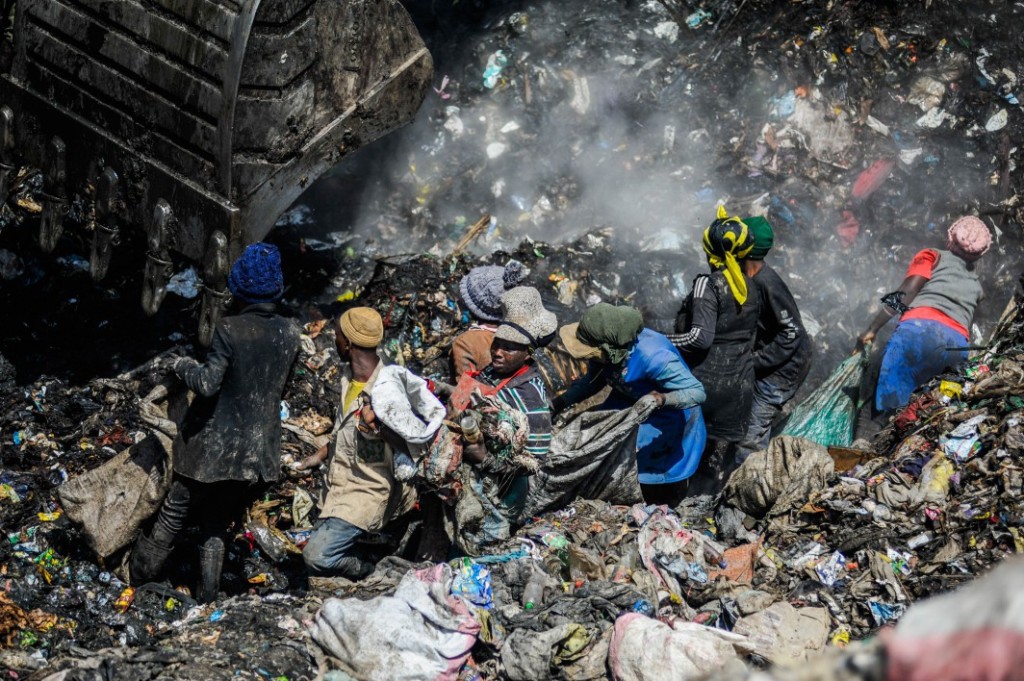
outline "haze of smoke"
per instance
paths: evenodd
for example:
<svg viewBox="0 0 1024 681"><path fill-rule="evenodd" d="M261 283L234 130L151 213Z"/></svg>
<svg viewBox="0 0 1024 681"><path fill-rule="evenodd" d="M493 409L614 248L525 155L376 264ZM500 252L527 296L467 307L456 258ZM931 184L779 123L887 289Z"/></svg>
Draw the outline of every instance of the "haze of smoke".
<svg viewBox="0 0 1024 681"><path fill-rule="evenodd" d="M757 154L762 124L771 121L777 134L785 134L785 116L772 115L779 97L806 83L746 45L719 45L710 33L695 44L683 30L677 43L665 37L667 16L656 1L632 8L612 0L546 1L525 5L521 15L501 14L475 38L459 40L452 52L435 50L438 88L447 75L449 100L431 92L414 125L363 151L363 163L349 166L369 173L348 226L372 240L382 253L427 249L443 238L456 237L483 212L495 217L498 231L480 244L481 252L512 247L525 237L550 241L570 240L584 230L606 225L655 249L680 251L680 269L688 281L705 267L698 240L720 199L740 215L768 210L778 233L771 260L789 279L821 351L818 373L825 372L848 350L879 296L898 285L910 256L921 247L942 247L948 219L985 203L991 192L972 159L979 149L956 132L943 140L941 166L897 165L892 181L880 190L862 219L862 231L852 249L840 246L834 228L856 175L874 159L869 149L862 154L864 165L847 171L800 156L815 169L802 166L760 171L736 165ZM1001 256L981 261L981 275L990 284L1017 270L1018 256L1008 257L1005 238L995 251ZM494 90L477 95L486 63L501 48L509 60ZM721 79L705 92L692 75L715 50L721 53ZM980 331L987 331L1009 293L991 292L997 300L979 311ZM793 135L801 144L816 143L823 134L805 131ZM828 113L838 104L827 97L810 105ZM851 143L867 147L871 132L858 132ZM950 66L938 63L922 67L921 74ZM962 70L968 60L954 51Z"/></svg>

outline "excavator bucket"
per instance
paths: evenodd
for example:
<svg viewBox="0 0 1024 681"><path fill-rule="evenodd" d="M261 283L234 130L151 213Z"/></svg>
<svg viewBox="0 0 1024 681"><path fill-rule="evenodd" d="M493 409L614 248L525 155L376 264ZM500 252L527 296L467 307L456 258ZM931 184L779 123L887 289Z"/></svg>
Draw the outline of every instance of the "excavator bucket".
<svg viewBox="0 0 1024 681"><path fill-rule="evenodd" d="M0 81L0 199L7 196L13 168L23 163L40 169L44 180L39 242L44 251L52 249L61 235L67 203L84 186L92 187L96 218L90 263L93 277L101 280L114 253L119 229L139 229L146 235L147 254L133 254L145 270L142 304L150 315L159 308L171 270L171 250L202 264L205 286L199 339L207 344L226 301L225 280L229 264L248 244L262 239L309 183L353 151L412 120L432 78L432 59L405 10L397 0L16 0L13 65Z"/></svg>

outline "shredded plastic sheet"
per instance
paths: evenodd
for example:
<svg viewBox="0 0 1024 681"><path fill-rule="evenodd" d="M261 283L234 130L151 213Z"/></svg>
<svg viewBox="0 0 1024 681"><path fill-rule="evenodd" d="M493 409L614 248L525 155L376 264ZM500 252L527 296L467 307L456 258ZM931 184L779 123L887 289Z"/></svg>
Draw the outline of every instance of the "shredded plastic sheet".
<svg viewBox="0 0 1024 681"><path fill-rule="evenodd" d="M842 362L823 384L794 409L784 429L783 434L807 439L824 446L848 447L853 441L858 411L862 405L859 396L868 356L867 351L852 356Z"/></svg>

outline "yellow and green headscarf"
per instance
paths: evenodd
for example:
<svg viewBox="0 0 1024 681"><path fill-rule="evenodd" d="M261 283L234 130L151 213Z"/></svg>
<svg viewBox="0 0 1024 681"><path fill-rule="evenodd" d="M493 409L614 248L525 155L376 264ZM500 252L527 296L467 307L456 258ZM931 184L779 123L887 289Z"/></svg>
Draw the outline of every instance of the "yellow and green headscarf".
<svg viewBox="0 0 1024 681"><path fill-rule="evenodd" d="M738 260L746 257L754 247L754 241L747 225L738 217L730 217L723 206L719 206L716 220L704 231L703 246L711 267L716 270L722 270L733 296L741 306L746 302L748 295L746 280L739 265Z"/></svg>

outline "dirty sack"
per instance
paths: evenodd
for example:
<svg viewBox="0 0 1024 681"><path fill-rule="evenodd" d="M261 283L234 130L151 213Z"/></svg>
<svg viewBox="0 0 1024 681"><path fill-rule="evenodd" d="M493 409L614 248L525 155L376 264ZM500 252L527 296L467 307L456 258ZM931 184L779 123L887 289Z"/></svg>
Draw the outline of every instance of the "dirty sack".
<svg viewBox="0 0 1024 681"><path fill-rule="evenodd" d="M594 627L589 628L577 622L565 622L544 631L533 631L525 627L517 629L507 638L501 650L501 659L505 676L512 681L530 681L543 678L569 678L584 681L606 678L605 662L607 658L608 642L607 633L597 636Z"/></svg>
<svg viewBox="0 0 1024 681"><path fill-rule="evenodd" d="M445 531L458 549L469 556L480 555L486 547L510 539L512 525L509 510L503 502L503 497L507 491L504 484L512 481L498 480L480 471L476 467L462 463L459 474L462 484L454 504L445 515Z"/></svg>
<svg viewBox="0 0 1024 681"><path fill-rule="evenodd" d="M418 471L417 465L424 457L424 453L430 450L430 443L444 437L438 434L446 414L445 408L430 390L426 381L399 365L390 365L380 369L371 394L371 406L380 421L405 442L407 451L395 451L394 474L398 480L407 481L413 478Z"/></svg>
<svg viewBox="0 0 1024 681"><path fill-rule="evenodd" d="M794 408L782 434L805 438L824 446L849 447L853 440L857 417L860 406L861 385L864 378L869 352L865 350L844 360L834 372L809 396Z"/></svg>
<svg viewBox="0 0 1024 681"><path fill-rule="evenodd" d="M635 613L627 613L617 619L614 626L608 660L612 678L616 681L667 681L693 678L707 673L738 671L746 668L739 655L751 652L752 648L744 636L718 629L674 618L670 624Z"/></svg>
<svg viewBox="0 0 1024 681"><path fill-rule="evenodd" d="M1024 578L1024 558L1013 557L1006 560L987 575L954 592L935 597L912 607L893 630L882 636L889 663L888 678L909 681L951 681L963 679L997 681L1024 680Z"/></svg>
<svg viewBox="0 0 1024 681"><path fill-rule="evenodd" d="M408 443L422 445L434 438L445 416L445 408L441 403L430 391L426 381L400 366L392 365L381 368L372 389L371 405L377 417L403 440Z"/></svg>
<svg viewBox="0 0 1024 681"><path fill-rule="evenodd" d="M480 631L480 624L471 614L466 602L451 593L454 573L446 563L409 572L402 579L392 596L382 596L363 601L356 598L327 599L309 627L310 635L322 649L337 661L343 671L355 678L367 681L436 679L454 681L467 659Z"/></svg>
<svg viewBox="0 0 1024 681"><path fill-rule="evenodd" d="M83 535L91 548L102 558L106 558L132 542L142 523L156 512L170 488L172 473L172 449L178 426L168 418L167 388L159 385L139 403L139 413L142 421L152 429L147 436L99 466L70 479L59 487L58 495L68 518L81 526Z"/></svg>
<svg viewBox="0 0 1024 681"><path fill-rule="evenodd" d="M577 498L607 501L612 504L631 505L642 500L636 464L636 440L639 426L648 416L635 406L629 409L618 411L584 412L554 436L547 458L541 468L532 479L525 512L526 516L537 516L547 511L565 507Z"/></svg>
<svg viewBox="0 0 1024 681"><path fill-rule="evenodd" d="M827 641L831 622L828 610L822 607L812 607L796 608L788 602L782 601L773 604L766 609L739 619L733 629L733 633L745 636L756 653L776 664L790 664L804 661L811 655L824 649Z"/></svg>
<svg viewBox="0 0 1024 681"><path fill-rule="evenodd" d="M725 503L756 517L762 517L787 511L794 503L803 503L811 493L823 489L834 472L834 463L826 448L807 439L783 435L772 439L767 450L751 454L738 469L732 473L723 491L723 499Z"/></svg>

